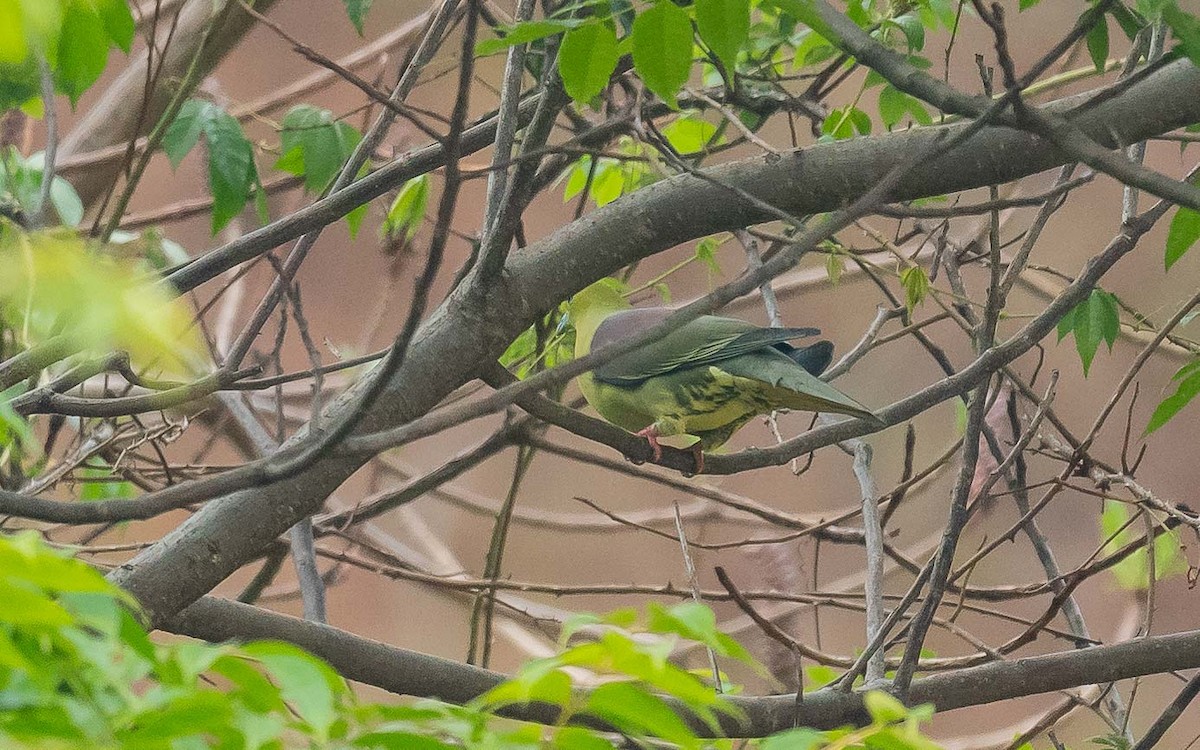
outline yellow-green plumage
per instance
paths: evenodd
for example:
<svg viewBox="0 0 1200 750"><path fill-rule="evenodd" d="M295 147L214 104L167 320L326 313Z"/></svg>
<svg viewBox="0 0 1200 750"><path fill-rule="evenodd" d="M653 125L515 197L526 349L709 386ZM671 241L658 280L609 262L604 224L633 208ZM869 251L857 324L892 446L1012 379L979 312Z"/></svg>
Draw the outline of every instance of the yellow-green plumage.
<svg viewBox="0 0 1200 750"><path fill-rule="evenodd" d="M645 436L657 450L655 437L689 434L699 439L699 447L706 451L719 447L754 416L781 409L835 412L876 420L870 410L814 376L827 366L832 348L826 341L801 350L788 345L787 340L819 333L814 329L769 329L726 317L702 316L654 343L606 363L578 379L586 400L607 420L624 429ZM576 357L650 327L672 312L664 308L633 310L616 289L603 281L579 293L571 302L570 315L576 329Z"/></svg>

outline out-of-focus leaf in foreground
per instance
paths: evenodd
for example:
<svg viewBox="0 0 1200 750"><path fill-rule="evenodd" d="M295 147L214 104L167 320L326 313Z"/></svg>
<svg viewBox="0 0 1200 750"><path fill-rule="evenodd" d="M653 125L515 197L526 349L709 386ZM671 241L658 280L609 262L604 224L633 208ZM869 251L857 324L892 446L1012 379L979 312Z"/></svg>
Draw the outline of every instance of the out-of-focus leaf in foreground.
<svg viewBox="0 0 1200 750"><path fill-rule="evenodd" d="M78 349L96 354L119 350L129 353L134 370L153 375L184 376L200 372L206 363L201 342L192 322L190 306L171 294L158 277L139 264L86 241L74 232L62 229L27 232L11 224L0 224L0 313L28 347L56 336L67 336Z"/></svg>

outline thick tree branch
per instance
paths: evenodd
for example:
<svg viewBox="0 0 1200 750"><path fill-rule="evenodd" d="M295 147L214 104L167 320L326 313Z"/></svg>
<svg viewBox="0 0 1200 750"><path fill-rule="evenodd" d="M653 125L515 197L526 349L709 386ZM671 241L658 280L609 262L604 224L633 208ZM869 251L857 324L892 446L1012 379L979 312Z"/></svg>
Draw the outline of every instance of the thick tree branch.
<svg viewBox="0 0 1200 750"><path fill-rule="evenodd" d="M436 698L453 703L468 702L505 679L504 675L444 659L382 644L331 627L212 597L201 598L163 626L170 632L216 642L232 639L274 638L289 641L329 661L342 676L399 694ZM1200 630L1167 635L1147 637L1117 644L994 663L944 673L913 681L908 697L913 704L932 702L940 712L1076 687L1178 670L1200 667ZM747 722L724 727L731 736L758 737L800 725L826 729L864 721L865 717L860 694L828 689L806 694L800 705L792 695L729 698L746 712ZM555 715L547 707L537 705L514 710L510 715L531 721L552 722Z"/></svg>

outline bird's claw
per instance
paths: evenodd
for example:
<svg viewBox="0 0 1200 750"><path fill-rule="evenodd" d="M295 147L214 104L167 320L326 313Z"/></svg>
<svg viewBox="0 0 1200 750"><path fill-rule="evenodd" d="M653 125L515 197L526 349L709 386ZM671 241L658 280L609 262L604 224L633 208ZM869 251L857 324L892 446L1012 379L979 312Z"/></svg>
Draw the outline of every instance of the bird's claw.
<svg viewBox="0 0 1200 750"><path fill-rule="evenodd" d="M646 439L650 446L653 454L653 459L655 463L660 463L663 455L662 448L657 439L659 435L657 429L652 425L634 434L645 439Z"/></svg>

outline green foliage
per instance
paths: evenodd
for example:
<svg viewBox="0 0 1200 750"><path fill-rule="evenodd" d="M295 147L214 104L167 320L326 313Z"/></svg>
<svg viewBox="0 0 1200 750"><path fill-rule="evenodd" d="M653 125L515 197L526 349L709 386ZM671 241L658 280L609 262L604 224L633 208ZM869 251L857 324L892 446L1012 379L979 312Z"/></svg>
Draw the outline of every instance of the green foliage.
<svg viewBox="0 0 1200 750"><path fill-rule="evenodd" d="M100 355L116 349L128 351L136 367L185 376L204 368L203 348L192 324L191 310L184 302L170 295L160 282L136 262L116 257L88 244L81 236L63 229L27 233L10 224L0 222L0 266L7 270L0 278L0 316L11 330L21 332L23 344L28 346L56 335L68 335L78 349Z"/></svg>
<svg viewBox="0 0 1200 750"><path fill-rule="evenodd" d="M721 61L729 72L736 69L739 52L749 37L750 23L750 4L748 0L696 0L695 9L697 27L701 39Z"/></svg>
<svg viewBox="0 0 1200 750"><path fill-rule="evenodd" d="M593 167L592 157L586 155L580 158L566 174L566 183L564 189L564 203L580 195L588 186L588 196L599 206L604 206L622 196L659 180L663 175L657 155L641 143L624 135L618 140L616 150L623 155L632 157L628 159L599 158Z"/></svg>
<svg viewBox="0 0 1200 750"><path fill-rule="evenodd" d="M705 264L710 273L714 275L721 275L721 270L720 265L716 258L716 252L719 248L719 243L715 238L711 237L701 239L697 244L694 258Z"/></svg>
<svg viewBox="0 0 1200 750"><path fill-rule="evenodd" d="M1181 540L1175 531L1168 531L1159 535L1148 549L1134 553L1112 567L1113 576L1122 588L1134 590L1145 590L1150 584L1150 554L1153 554L1154 580L1160 580L1187 571L1188 563L1182 551ZM1130 512L1126 504L1114 501L1105 501L1100 523L1102 538L1109 540L1104 547L1105 554L1110 554L1138 538L1143 529L1140 523L1129 524Z"/></svg>
<svg viewBox="0 0 1200 750"><path fill-rule="evenodd" d="M926 109L924 103L918 99L895 88L889 84L880 91L879 100L879 111L881 119L885 127L890 130L902 121L906 115L911 117L913 121L922 125L928 125L932 124L932 118Z"/></svg>
<svg viewBox="0 0 1200 750"><path fill-rule="evenodd" d="M687 13L669 0L660 0L649 9L638 15L633 24L632 37L632 55L635 68L648 88L665 101L669 106L676 107L676 95L687 80L692 63L693 42L691 21Z"/></svg>
<svg viewBox="0 0 1200 750"><path fill-rule="evenodd" d="M8 400L24 392L24 385L18 385L0 393L0 468L14 475L27 476L31 473L25 463L40 464L44 458L40 444L26 419L15 412Z"/></svg>
<svg viewBox="0 0 1200 750"><path fill-rule="evenodd" d="M372 5L373 0L342 0L349 18L360 36L363 34L365 18Z"/></svg>
<svg viewBox="0 0 1200 750"><path fill-rule="evenodd" d="M852 105L832 109L822 124L822 134L836 140L842 140L850 138L856 135L869 135L872 129L871 119L868 113Z"/></svg>
<svg viewBox="0 0 1200 750"><path fill-rule="evenodd" d="M126 499L131 498L136 494L134 486L131 482L119 479L113 469L98 459L92 459L91 463L82 467L75 475L82 481L78 499L85 501L100 501L114 499Z"/></svg>
<svg viewBox="0 0 1200 750"><path fill-rule="evenodd" d="M352 126L335 118L330 111L303 104L292 108L283 118L281 133L281 156L274 166L279 170L304 177L305 189L313 193L319 193L325 190L334 179L361 139L361 134Z"/></svg>
<svg viewBox="0 0 1200 750"><path fill-rule="evenodd" d="M206 101L193 99L185 102L163 137L163 148L175 168L198 142L201 135L205 138L208 155L208 181L213 200L211 228L214 235L245 208L252 191L260 189L258 175L253 156L253 148L237 120L216 104Z"/></svg>
<svg viewBox="0 0 1200 750"><path fill-rule="evenodd" d="M1176 2L1168 2L1161 9L1162 18L1171 29L1174 36L1178 41L1180 50L1197 65L1200 65L1200 20L1193 13L1187 13L1180 9Z"/></svg>
<svg viewBox="0 0 1200 750"><path fill-rule="evenodd" d="M1110 352L1119 332L1120 322L1118 304L1115 296L1096 287L1087 298L1074 308L1059 322L1057 330L1059 342L1069 333L1074 335L1076 345L1086 378L1101 340L1107 344Z"/></svg>
<svg viewBox="0 0 1200 750"><path fill-rule="evenodd" d="M475 52L476 56L485 56L497 53L515 45L528 43L559 34L580 26L586 20L578 19L549 19L547 20L533 20L497 29L505 34L499 38L482 40L476 43Z"/></svg>
<svg viewBox="0 0 1200 750"><path fill-rule="evenodd" d="M1108 15L1102 15L1087 33L1086 38L1086 44L1090 57L1097 72L1103 72L1107 61L1109 49Z"/></svg>
<svg viewBox="0 0 1200 750"><path fill-rule="evenodd" d="M674 150L684 156L702 151L713 145L717 145L724 141L719 136L719 130L715 125L703 119L697 114L687 114L676 119L662 128L662 132Z"/></svg>
<svg viewBox="0 0 1200 750"><path fill-rule="evenodd" d="M1127 738L1123 734L1117 732L1090 738L1090 744L1106 750L1130 750L1131 746Z"/></svg>
<svg viewBox="0 0 1200 750"><path fill-rule="evenodd" d="M1145 429L1143 435L1148 435L1163 426L1192 401L1200 391L1200 360L1194 360L1179 369L1172 377L1172 381L1177 383L1175 392L1165 398L1158 404Z"/></svg>
<svg viewBox="0 0 1200 750"><path fill-rule="evenodd" d="M26 159L22 157L15 147L10 146L7 150L0 151L0 204L16 205L26 214L31 214L39 210L41 199L41 187L43 179L43 152L38 152ZM51 183L50 202L62 223L68 226L77 226L83 217L83 204L75 190L65 178L56 175Z"/></svg>
<svg viewBox="0 0 1200 750"><path fill-rule="evenodd" d="M669 661L669 655L682 642L704 644L718 656L758 667L740 645L717 629L712 611L700 604L651 605L643 617L633 610L578 617L564 624L562 652L527 664L513 677L461 708L424 699L400 705L362 703L329 664L286 642L258 641L239 646L188 642L154 643L136 618L136 603L89 566L48 548L34 531L0 537L0 690L0 746L17 749L81 747L111 750L167 750L204 748L280 750L295 747L449 750L453 748L615 750L618 741L609 733L567 723L600 722L645 745L685 748L730 747L726 742L702 740L684 716L694 717L715 732L720 717L740 717L740 711L696 674ZM862 728L829 731L793 730L762 740L762 748L883 748L933 750L937 747L920 733L919 724L930 719L930 707L907 708L887 694L872 692L863 697L872 723ZM497 710L536 701L556 707L562 715L556 725L546 727L496 718ZM580 677L599 687L581 690Z"/></svg>
<svg viewBox="0 0 1200 750"><path fill-rule="evenodd" d="M1176 211L1169 228L1164 259L1165 267L1169 270L1200 238L1200 212L1181 206Z"/></svg>
<svg viewBox="0 0 1200 750"><path fill-rule="evenodd" d="M929 278L922 266L914 265L900 269L900 280L905 292L905 301L908 312L912 313L916 306L923 303L928 294L930 286Z"/></svg>
<svg viewBox="0 0 1200 750"><path fill-rule="evenodd" d="M422 175L406 182L389 208L381 229L383 235L390 238L402 238L405 243L412 241L423 222L428 199L429 187L429 175Z"/></svg>
<svg viewBox="0 0 1200 750"><path fill-rule="evenodd" d="M99 78L106 65L110 48L116 47L128 53L133 38L134 22L126 0L0 0L0 110L27 105L40 94L42 60L53 77L56 91L68 95L73 104Z"/></svg>
<svg viewBox="0 0 1200 750"><path fill-rule="evenodd" d="M618 62L617 40L615 32L610 24L605 22L594 22L566 31L559 52L559 67L565 89L572 98L581 102L588 102L601 93L607 85Z"/></svg>

